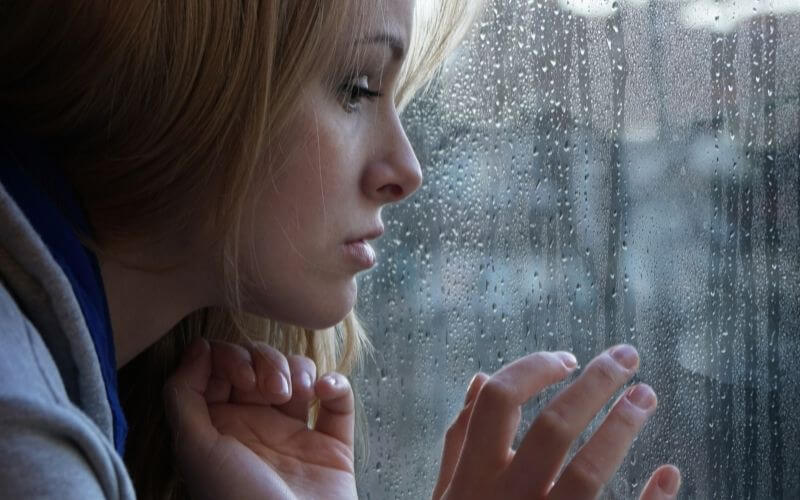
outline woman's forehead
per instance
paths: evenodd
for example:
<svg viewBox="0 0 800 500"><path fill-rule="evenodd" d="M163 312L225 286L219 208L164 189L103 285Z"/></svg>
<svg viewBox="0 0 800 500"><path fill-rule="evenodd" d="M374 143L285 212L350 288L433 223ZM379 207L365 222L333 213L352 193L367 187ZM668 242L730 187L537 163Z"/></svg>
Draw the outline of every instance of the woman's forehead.
<svg viewBox="0 0 800 500"><path fill-rule="evenodd" d="M416 0L385 0L377 2L374 0L369 0L376 10L375 15L369 16L369 29L373 32L384 32L407 43L412 29L414 11Z"/></svg>
<svg viewBox="0 0 800 500"><path fill-rule="evenodd" d="M333 59L334 64L339 66L339 70L348 71L359 64L353 62L363 60L370 53L370 48L381 47L391 49L394 61L403 61L408 49L413 28L415 0L353 0L349 7L349 11L355 18L352 22L352 29L345 32L336 32L337 40L335 45L336 54Z"/></svg>

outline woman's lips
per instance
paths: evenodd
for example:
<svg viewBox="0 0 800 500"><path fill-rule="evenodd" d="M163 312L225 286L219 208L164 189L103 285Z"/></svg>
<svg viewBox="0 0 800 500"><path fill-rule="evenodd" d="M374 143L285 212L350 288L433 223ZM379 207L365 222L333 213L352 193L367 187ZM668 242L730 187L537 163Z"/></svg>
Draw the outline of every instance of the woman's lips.
<svg viewBox="0 0 800 500"><path fill-rule="evenodd" d="M366 230L359 235L355 236L345 242L343 246L346 259L350 261L358 270L364 270L369 269L375 266L377 260L375 250L367 241L379 238L383 235L384 231L383 224L379 222L371 228L373 229Z"/></svg>
<svg viewBox="0 0 800 500"><path fill-rule="evenodd" d="M354 235L346 241L347 244L352 243L367 241L380 238L384 233L384 227L382 223L380 223L372 229L367 231L364 233Z"/></svg>
<svg viewBox="0 0 800 500"><path fill-rule="evenodd" d="M347 258L361 269L368 269L374 267L376 263L376 255L374 250L370 244L363 240L348 242L344 246L344 251Z"/></svg>

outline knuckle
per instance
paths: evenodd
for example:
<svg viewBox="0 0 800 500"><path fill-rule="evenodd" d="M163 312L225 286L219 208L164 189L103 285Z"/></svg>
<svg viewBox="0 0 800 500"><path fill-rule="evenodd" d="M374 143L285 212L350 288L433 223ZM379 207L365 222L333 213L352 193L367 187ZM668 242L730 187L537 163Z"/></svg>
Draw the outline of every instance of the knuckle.
<svg viewBox="0 0 800 500"><path fill-rule="evenodd" d="M513 393L510 387L502 379L493 376L485 382L478 394L477 399L479 405L483 406L487 405L492 406L508 406L512 404L513 400Z"/></svg>
<svg viewBox="0 0 800 500"><path fill-rule="evenodd" d="M229 343L225 343L225 346L228 348L238 356L244 359L250 360L250 353L244 346L237 344Z"/></svg>
<svg viewBox="0 0 800 500"><path fill-rule="evenodd" d="M541 412L537 418L535 423L545 435L551 435L561 439L568 439L573 435L572 426L565 416L556 408L552 407L548 407Z"/></svg>
<svg viewBox="0 0 800 500"><path fill-rule="evenodd" d="M451 442L457 439L461 436L463 429L463 423L461 418L459 417L447 430L445 433L445 443Z"/></svg>
<svg viewBox="0 0 800 500"><path fill-rule="evenodd" d="M605 483L603 471L590 459L579 454L572 461L569 466L570 470L570 479L579 485L580 490L597 492L602 488Z"/></svg>
<svg viewBox="0 0 800 500"><path fill-rule="evenodd" d="M291 355L287 358L291 366L292 365L299 366L307 369L312 367L317 368L313 360L305 356L297 355Z"/></svg>
<svg viewBox="0 0 800 500"><path fill-rule="evenodd" d="M552 362L552 354L542 351L537 351L539 352L532 353L529 357L534 363L549 364Z"/></svg>
<svg viewBox="0 0 800 500"><path fill-rule="evenodd" d="M259 342L254 344L255 349L254 350L253 356L273 365L276 370L283 370L288 369L288 359L281 352L269 345Z"/></svg>
<svg viewBox="0 0 800 500"><path fill-rule="evenodd" d="M554 353L540 351L531 355L531 362L537 366L541 366L546 368L546 372L548 377L555 375L561 375L566 369L566 368L559 358Z"/></svg>
<svg viewBox="0 0 800 500"><path fill-rule="evenodd" d="M604 386L615 387L623 382L623 375L621 372L621 367L609 356L602 356L596 360L593 364L591 372L592 378L596 379Z"/></svg>
<svg viewBox="0 0 800 500"><path fill-rule="evenodd" d="M637 433L642 419L638 411L634 410L632 404L623 399L617 406L612 413L611 417L617 421L617 425L623 428L627 432L632 435Z"/></svg>
<svg viewBox="0 0 800 500"><path fill-rule="evenodd" d="M224 341L216 340L211 340L209 344L213 352L218 356L222 356L226 359L231 357L238 358L245 357L249 358L249 353L245 348L239 345Z"/></svg>
<svg viewBox="0 0 800 500"><path fill-rule="evenodd" d="M253 343L253 348L260 353L266 356L286 359L286 357L278 350L272 346L262 341L258 341Z"/></svg>

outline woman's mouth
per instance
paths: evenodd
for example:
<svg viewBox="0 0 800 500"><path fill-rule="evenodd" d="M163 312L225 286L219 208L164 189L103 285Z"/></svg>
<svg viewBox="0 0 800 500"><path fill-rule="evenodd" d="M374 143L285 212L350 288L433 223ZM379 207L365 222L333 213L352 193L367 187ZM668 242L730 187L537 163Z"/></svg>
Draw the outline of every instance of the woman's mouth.
<svg viewBox="0 0 800 500"><path fill-rule="evenodd" d="M364 240L350 241L344 245L345 255L354 265L363 270L374 267L376 263L376 254L372 246Z"/></svg>

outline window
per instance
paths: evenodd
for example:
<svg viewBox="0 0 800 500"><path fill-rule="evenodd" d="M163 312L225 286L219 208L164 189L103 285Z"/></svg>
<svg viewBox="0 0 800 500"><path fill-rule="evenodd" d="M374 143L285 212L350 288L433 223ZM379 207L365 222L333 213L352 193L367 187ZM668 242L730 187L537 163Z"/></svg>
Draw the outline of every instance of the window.
<svg viewBox="0 0 800 500"><path fill-rule="evenodd" d="M379 250L380 268L362 278L359 308L378 352L356 381L364 398L370 453L363 464L358 487L365 498L429 498L437 475L443 433L462 405L467 382L476 370L494 371L507 361L537 350L570 349L583 364L604 348L622 341L638 346L642 359L638 380L651 384L660 398L659 406L605 494L613 498L635 498L652 469L664 462L676 463L684 475L682 498L788 498L800 496L800 386L800 111L800 3L796 0L494 0L428 94L417 99L404 114L405 125L423 166L425 184L409 203L386 211L387 233ZM529 423L557 387L525 407L523 422Z"/></svg>

